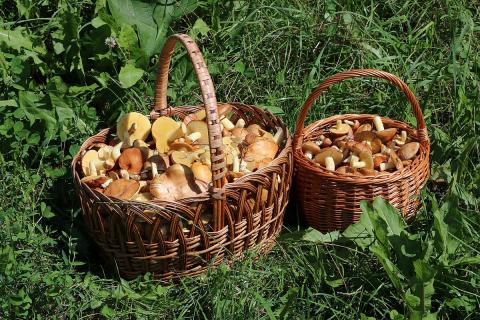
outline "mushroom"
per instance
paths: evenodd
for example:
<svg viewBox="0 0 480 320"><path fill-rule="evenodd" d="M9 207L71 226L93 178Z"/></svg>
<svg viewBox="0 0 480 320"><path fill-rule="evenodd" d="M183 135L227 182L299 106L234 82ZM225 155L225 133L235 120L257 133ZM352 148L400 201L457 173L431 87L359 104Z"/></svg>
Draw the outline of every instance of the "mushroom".
<svg viewBox="0 0 480 320"><path fill-rule="evenodd" d="M191 134L195 132L198 132L202 135L196 141L198 144L205 145L209 143L208 132L208 126L206 122L198 120L192 120L194 121L190 121L187 125L187 130L188 134Z"/></svg>
<svg viewBox="0 0 480 320"><path fill-rule="evenodd" d="M402 129L400 137L395 139L394 141L397 145L401 146L405 144L407 139L407 132L403 130Z"/></svg>
<svg viewBox="0 0 480 320"><path fill-rule="evenodd" d="M349 134L352 130L350 126L348 124L344 123L343 124L341 120L337 120L336 125L331 127L330 129L330 133L331 133L335 136L341 136Z"/></svg>
<svg viewBox="0 0 480 320"><path fill-rule="evenodd" d="M372 156L372 153L369 151L363 151L358 154L359 161L352 162L351 165L354 168L363 168L370 169L370 170L374 169L374 164Z"/></svg>
<svg viewBox="0 0 480 320"><path fill-rule="evenodd" d="M378 116L374 116L373 121L374 124L377 131L378 132L380 132L384 130L384 126L380 116L376 115Z"/></svg>
<svg viewBox="0 0 480 320"><path fill-rule="evenodd" d="M379 139L384 143L391 141L396 134L397 132L397 128L388 128L390 129L385 129L381 131L377 131L376 134Z"/></svg>
<svg viewBox="0 0 480 320"><path fill-rule="evenodd" d="M355 173L355 169L349 166L342 166L340 167L335 170L336 172L346 174L346 173L350 174L354 174Z"/></svg>
<svg viewBox="0 0 480 320"><path fill-rule="evenodd" d="M95 187L100 187L104 184L109 180L113 180L108 177L103 175L99 175L97 176L86 176L81 179L81 181L90 187L97 188Z"/></svg>
<svg viewBox="0 0 480 320"><path fill-rule="evenodd" d="M115 180L105 189L104 194L108 196L114 197L125 200L128 200L132 198L139 192L140 188L140 183L135 180L117 179L119 180Z"/></svg>
<svg viewBox="0 0 480 320"><path fill-rule="evenodd" d="M132 147L124 150L121 155L118 159L118 163L120 168L128 171L129 174L134 174L138 175L141 171L143 166L143 156L141 150L137 148Z"/></svg>
<svg viewBox="0 0 480 320"><path fill-rule="evenodd" d="M130 112L121 117L117 123L117 135L120 140L126 144L126 146L131 146L134 140L138 139L145 140L150 133L151 129L151 124L149 118L146 116L136 112Z"/></svg>
<svg viewBox="0 0 480 320"><path fill-rule="evenodd" d="M239 142L244 140L245 138L249 133L249 131L243 128L238 127L234 127L230 132L231 132L232 139L234 139Z"/></svg>
<svg viewBox="0 0 480 320"><path fill-rule="evenodd" d="M133 197L132 200L136 201L145 202L151 201L153 198L152 194L149 192L142 192L144 193L140 193Z"/></svg>
<svg viewBox="0 0 480 320"><path fill-rule="evenodd" d="M167 152L169 149L168 143L172 142L177 139L185 135L187 129L183 123L176 123L173 119L168 117L162 116L155 120L152 126L152 135L155 141L158 152L163 153Z"/></svg>
<svg viewBox="0 0 480 320"><path fill-rule="evenodd" d="M322 151L315 156L314 161L315 162L321 165L326 167L326 169L330 171L334 171L335 170L335 166L339 165L343 159L343 153L335 148L333 147L327 147L329 148L322 149Z"/></svg>
<svg viewBox="0 0 480 320"><path fill-rule="evenodd" d="M273 137L274 142L278 145L283 141L284 135L284 130L280 127L278 127L276 132L274 136Z"/></svg>
<svg viewBox="0 0 480 320"><path fill-rule="evenodd" d="M117 161L121 154L121 149L123 145L123 143L121 142L115 145L114 146L111 153L111 158L115 161Z"/></svg>
<svg viewBox="0 0 480 320"><path fill-rule="evenodd" d="M356 129L355 133L357 133L365 131L371 131L372 129L372 128L371 124L367 123L361 125Z"/></svg>
<svg viewBox="0 0 480 320"><path fill-rule="evenodd" d="M304 153L305 157L311 160L311 159L322 150L320 148L315 142L311 141L306 141L302 146L302 152Z"/></svg>
<svg viewBox="0 0 480 320"><path fill-rule="evenodd" d="M108 178L109 176L112 180L116 180L120 178L119 174L116 171L112 170L108 172Z"/></svg>
<svg viewBox="0 0 480 320"><path fill-rule="evenodd" d="M386 155L379 153L373 155L374 167L375 169L379 169L381 164L388 161L388 157Z"/></svg>
<svg viewBox="0 0 480 320"><path fill-rule="evenodd" d="M85 176L97 176L98 173L103 173L107 170L112 169L115 164L111 159L105 160L100 160L98 157L98 152L94 150L90 150L86 152L82 158L82 170Z"/></svg>
<svg viewBox="0 0 480 320"><path fill-rule="evenodd" d="M184 142L186 141L180 142L182 141L176 141L178 142L174 142L169 145L169 150L172 151L181 151L190 152L194 150L193 146L191 144Z"/></svg>
<svg viewBox="0 0 480 320"><path fill-rule="evenodd" d="M403 145L398 151L398 157L402 160L409 160L415 157L419 149L420 145L418 142L411 142Z"/></svg>
<svg viewBox="0 0 480 320"><path fill-rule="evenodd" d="M113 146L110 146L106 145L98 149L98 158L102 160L107 160L111 158L112 150L113 152Z"/></svg>
<svg viewBox="0 0 480 320"><path fill-rule="evenodd" d="M199 149L201 150L191 152L179 151L173 151L170 156L173 163L178 164L189 166L196 160L200 160L199 155L200 154L205 152L205 150L203 149Z"/></svg>
<svg viewBox="0 0 480 320"><path fill-rule="evenodd" d="M260 125L256 124L252 124L248 126L247 129L249 132L257 136L262 136L266 131L263 129L262 129Z"/></svg>
<svg viewBox="0 0 480 320"><path fill-rule="evenodd" d="M138 139L133 142L133 147L140 149L142 153L143 158L146 159L152 156L159 151L150 149L150 148L149 144L142 140Z"/></svg>
<svg viewBox="0 0 480 320"><path fill-rule="evenodd" d="M231 130L236 127L235 126L227 117L224 116L220 118L220 122L223 126L224 128L228 130Z"/></svg>
<svg viewBox="0 0 480 320"><path fill-rule="evenodd" d="M257 137L253 143L249 145L245 153L245 159L249 158L250 159L255 162L254 168L258 168L258 166L263 159L267 158L271 158L271 159L275 158L277 152L279 147L272 139L260 137Z"/></svg>
<svg viewBox="0 0 480 320"><path fill-rule="evenodd" d="M396 169L399 170L403 169L403 164L402 162L395 152L396 151L391 150L390 153L390 162L393 163Z"/></svg>
<svg viewBox="0 0 480 320"><path fill-rule="evenodd" d="M209 166L201 163L201 162L196 161L191 165L191 169L196 179L209 183L212 182L212 173Z"/></svg>
<svg viewBox="0 0 480 320"><path fill-rule="evenodd" d="M185 140L189 143L194 143L199 139L201 138L202 134L199 132L193 132L191 133L185 137Z"/></svg>
<svg viewBox="0 0 480 320"><path fill-rule="evenodd" d="M168 165L165 161L165 159L160 155L154 155L147 159L143 165L143 170L152 172L151 173L152 180L158 173L158 171L164 172L167 169Z"/></svg>
<svg viewBox="0 0 480 320"><path fill-rule="evenodd" d="M99 160L98 153L96 150L89 150L83 155L81 163L82 167L82 170L85 176L87 176L91 175L90 172L89 166L91 161L94 160Z"/></svg>
<svg viewBox="0 0 480 320"><path fill-rule="evenodd" d="M324 147L328 147L332 145L332 142L330 138L326 137L327 138L323 139L321 146Z"/></svg>
<svg viewBox="0 0 480 320"><path fill-rule="evenodd" d="M368 131L362 131L358 132L358 130L354 135L354 140L360 142L367 141L371 142L377 138L376 134L374 132Z"/></svg>
<svg viewBox="0 0 480 320"><path fill-rule="evenodd" d="M238 119L235 125L236 128L244 128L246 123L244 119L243 118L239 118L241 119Z"/></svg>
<svg viewBox="0 0 480 320"><path fill-rule="evenodd" d="M184 165L178 164L174 164L166 170L166 172L155 177L150 184L150 192L156 199L167 201L172 201L194 196L202 192L203 187L197 182L191 169Z"/></svg>

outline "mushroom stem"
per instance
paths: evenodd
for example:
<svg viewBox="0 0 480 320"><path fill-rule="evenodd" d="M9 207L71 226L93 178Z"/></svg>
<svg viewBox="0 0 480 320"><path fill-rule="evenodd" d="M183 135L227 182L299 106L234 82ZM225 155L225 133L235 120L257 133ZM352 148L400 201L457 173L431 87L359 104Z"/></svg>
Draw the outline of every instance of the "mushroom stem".
<svg viewBox="0 0 480 320"><path fill-rule="evenodd" d="M353 163L355 163L359 161L359 157L353 154L351 154L349 158L350 165L353 166Z"/></svg>
<svg viewBox="0 0 480 320"><path fill-rule="evenodd" d="M129 180L130 178L130 176L127 170L123 169L120 170L120 177L121 175L122 179Z"/></svg>
<svg viewBox="0 0 480 320"><path fill-rule="evenodd" d="M95 160L91 160L89 163L89 170L90 176L95 176L99 175L97 173L96 165L95 164Z"/></svg>
<svg viewBox="0 0 480 320"><path fill-rule="evenodd" d="M236 152L232 152L233 156L233 166L232 171L235 172L240 172L240 161Z"/></svg>
<svg viewBox="0 0 480 320"><path fill-rule="evenodd" d="M199 132L194 132L186 136L186 140L192 143L193 143L202 137L202 134Z"/></svg>
<svg viewBox="0 0 480 320"><path fill-rule="evenodd" d="M380 171L384 171L386 170L395 168L395 165L391 162L383 162L385 163L381 163L379 167Z"/></svg>
<svg viewBox="0 0 480 320"><path fill-rule="evenodd" d="M397 145L401 145L400 146L405 144L407 139L407 135L406 131L402 130L401 132L401 136L400 139L395 139L394 141Z"/></svg>
<svg viewBox="0 0 480 320"><path fill-rule="evenodd" d="M331 171L335 171L335 163L333 157L326 157L325 160L325 166L327 170Z"/></svg>
<svg viewBox="0 0 480 320"><path fill-rule="evenodd" d="M130 138L136 130L137 128L137 123L133 123L130 128L126 128L124 134L124 142L126 147L130 147L132 146L132 142Z"/></svg>
<svg viewBox="0 0 480 320"><path fill-rule="evenodd" d="M389 155L391 151L392 150L384 145L382 145L381 153L385 155Z"/></svg>
<svg viewBox="0 0 480 320"><path fill-rule="evenodd" d="M351 163L352 168L362 168L366 166L366 163L363 161L359 161Z"/></svg>
<svg viewBox="0 0 480 320"><path fill-rule="evenodd" d="M383 131L384 129L383 123L380 117L381 116L375 116L373 119L373 121L377 131Z"/></svg>
<svg viewBox="0 0 480 320"><path fill-rule="evenodd" d="M279 145L281 141L282 141L284 136L284 132L282 128L280 127L278 127L278 129L273 138L273 139L277 145Z"/></svg>
<svg viewBox="0 0 480 320"><path fill-rule="evenodd" d="M154 179L158 174L157 164L156 163L152 161L151 164L152 175L152 179Z"/></svg>
<svg viewBox="0 0 480 320"><path fill-rule="evenodd" d="M222 117L221 121L220 121L224 128L228 130L231 130L236 127L235 126L228 118L224 117Z"/></svg>
<svg viewBox="0 0 480 320"><path fill-rule="evenodd" d="M106 189L113 181L113 179L108 179L108 180L100 186L104 189Z"/></svg>
<svg viewBox="0 0 480 320"><path fill-rule="evenodd" d="M240 118L240 120L239 118L235 125L235 127L240 128L244 128L246 123L244 119Z"/></svg>
<svg viewBox="0 0 480 320"><path fill-rule="evenodd" d="M114 146L114 147L112 151L111 155L114 161L117 161L121 154L121 148L123 144L123 142L121 142Z"/></svg>
<svg viewBox="0 0 480 320"><path fill-rule="evenodd" d="M313 157L313 156L312 152L308 151L304 153L305 157L311 160Z"/></svg>
<svg viewBox="0 0 480 320"><path fill-rule="evenodd" d="M345 123L351 126L354 126L355 123L349 120L344 120L344 124Z"/></svg>

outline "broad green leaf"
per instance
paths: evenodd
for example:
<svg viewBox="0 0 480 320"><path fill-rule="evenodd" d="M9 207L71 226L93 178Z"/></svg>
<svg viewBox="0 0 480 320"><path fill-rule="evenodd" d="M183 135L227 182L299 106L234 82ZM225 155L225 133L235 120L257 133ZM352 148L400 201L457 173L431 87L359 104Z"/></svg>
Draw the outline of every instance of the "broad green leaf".
<svg viewBox="0 0 480 320"><path fill-rule="evenodd" d="M24 34L24 27L17 27L16 29L10 30L0 28L0 46L2 43L7 46L19 52L22 48L32 50L40 53L44 53L45 49L41 47L34 46L32 41L29 37Z"/></svg>
<svg viewBox="0 0 480 320"><path fill-rule="evenodd" d="M200 18L197 18L190 32L190 36L195 39L199 36L198 35L204 36L208 35L209 30L210 32L210 28L205 22L205 21Z"/></svg>
<svg viewBox="0 0 480 320"><path fill-rule="evenodd" d="M362 210L362 213L358 222L349 226L342 234L343 237L352 240L360 247L364 249L371 245L374 241L373 232L373 228L372 223L368 214L372 209L367 201L361 201L360 205Z"/></svg>
<svg viewBox="0 0 480 320"><path fill-rule="evenodd" d="M316 229L310 228L305 231L305 232L302 237L302 241L303 240L311 242L333 242L339 238L339 233L338 231L334 231L329 233L322 233Z"/></svg>
<svg viewBox="0 0 480 320"><path fill-rule="evenodd" d="M31 92L24 91L20 91L18 95L19 95L19 106L24 112L30 122L30 126L34 124L36 120L43 120L48 130L53 130L56 124L56 121L51 111L39 107L42 105L38 103L39 97Z"/></svg>
<svg viewBox="0 0 480 320"><path fill-rule="evenodd" d="M118 36L118 42L119 46L125 49L129 50L132 48L136 47L138 44L138 40L137 35L134 29L131 25L127 24L122 24L120 32Z"/></svg>
<svg viewBox="0 0 480 320"><path fill-rule="evenodd" d="M132 86L140 80L144 73L145 72L141 69L137 68L133 65L134 64L128 63L126 65L121 68L119 75L119 80L123 88L128 88Z"/></svg>
<svg viewBox="0 0 480 320"><path fill-rule="evenodd" d="M383 217L383 219L387 225L389 230L389 234L393 234L398 235L404 230L406 226L404 221L402 217L396 208L395 208L384 199L380 197L376 197L373 203L373 207L377 214Z"/></svg>
<svg viewBox="0 0 480 320"><path fill-rule="evenodd" d="M170 25L174 20L184 15L193 11L198 5L198 1L188 0L174 1L159 5L154 2L150 3L137 0L108 0L108 7L117 24L127 24L137 27L139 41L141 48L148 57L154 54L159 53L162 47Z"/></svg>

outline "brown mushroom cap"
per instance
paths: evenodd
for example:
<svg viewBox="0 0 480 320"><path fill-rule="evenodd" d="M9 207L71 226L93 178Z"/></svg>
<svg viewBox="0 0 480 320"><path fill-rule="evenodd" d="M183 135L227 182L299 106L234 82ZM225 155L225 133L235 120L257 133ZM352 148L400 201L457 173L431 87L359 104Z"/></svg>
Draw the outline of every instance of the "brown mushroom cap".
<svg viewBox="0 0 480 320"><path fill-rule="evenodd" d="M386 155L379 153L373 155L374 167L376 169L378 169L380 166L380 164L388 161L388 157Z"/></svg>
<svg viewBox="0 0 480 320"><path fill-rule="evenodd" d="M328 157L332 157L336 166L342 162L343 158L343 153L335 148L333 147L329 147L321 150L321 152L316 155L313 161L323 166L325 166L325 159Z"/></svg>
<svg viewBox="0 0 480 320"><path fill-rule="evenodd" d="M168 168L166 172L154 178L150 184L150 192L155 198L166 201L171 201L194 196L202 192L203 186L201 183L197 184L192 170L187 166L179 164L175 164Z"/></svg>
<svg viewBox="0 0 480 320"><path fill-rule="evenodd" d="M146 116L136 112L131 112L126 114L119 119L117 123L117 134L118 138L122 141L126 141L128 136L128 142L130 146L134 140L138 139L145 140L150 133L151 129L151 124L149 118ZM136 126L134 130L132 130L132 125Z"/></svg>
<svg viewBox="0 0 480 320"><path fill-rule="evenodd" d="M398 151L398 155L401 160L409 160L415 157L415 156L419 150L420 144L417 142L409 142L411 143L407 143L401 147Z"/></svg>
<svg viewBox="0 0 480 320"><path fill-rule="evenodd" d="M348 141L345 145L346 148L357 154L358 154L364 151L371 151L371 147L367 144L362 142L350 141Z"/></svg>
<svg viewBox="0 0 480 320"><path fill-rule="evenodd" d="M315 142L311 141L306 141L308 142L303 143L302 148L302 152L305 153L309 152L314 156L320 152L321 150L321 149Z"/></svg>
<svg viewBox="0 0 480 320"><path fill-rule="evenodd" d="M382 148L382 143L380 139L376 138L372 141L371 142L371 149L373 154L375 154L381 152Z"/></svg>
<svg viewBox="0 0 480 320"><path fill-rule="evenodd" d="M399 157L397 155L394 150L391 150L389 156L390 154L390 161L394 164L396 169L399 170L403 169L403 164Z"/></svg>
<svg viewBox="0 0 480 320"><path fill-rule="evenodd" d="M348 124L344 123L342 123L339 119L334 127L333 125L330 129L330 133L331 133L336 136L339 136L346 135L353 132L351 128Z"/></svg>
<svg viewBox="0 0 480 320"><path fill-rule="evenodd" d="M263 159L268 158L272 159L275 158L277 152L279 147L272 139L260 137L257 137L254 142L250 145L248 147L245 154L245 158L251 159L256 162L261 162Z"/></svg>
<svg viewBox="0 0 480 320"><path fill-rule="evenodd" d="M154 155L147 159L143 165L143 170L150 170L151 172L152 163L155 163L157 167L157 171L162 172L166 170L168 166L169 165L165 162L165 158L160 155Z"/></svg>
<svg viewBox="0 0 480 320"><path fill-rule="evenodd" d="M143 156L141 150L137 148L129 148L124 150L118 159L118 163L120 168L128 171L129 174L140 174L143 166Z"/></svg>
<svg viewBox="0 0 480 320"><path fill-rule="evenodd" d="M209 166L196 161L191 165L191 169L196 179L203 181L208 183L212 181L212 173Z"/></svg>
<svg viewBox="0 0 480 320"><path fill-rule="evenodd" d="M264 131L260 125L256 124L251 124L245 129L250 133L255 134L257 136L261 136L264 132Z"/></svg>
<svg viewBox="0 0 480 320"><path fill-rule="evenodd" d="M368 131L361 131L354 134L354 140L360 142L365 141L369 141L371 142L377 138L376 134L374 132Z"/></svg>
<svg viewBox="0 0 480 320"><path fill-rule="evenodd" d="M103 175L98 175L100 176L87 176L82 178L81 181L82 182L89 186L94 188L99 187L110 179L112 179L108 177Z"/></svg>
<svg viewBox="0 0 480 320"><path fill-rule="evenodd" d="M389 128L382 131L377 131L376 134L379 139L384 143L386 143L392 140L396 134L397 132L397 128Z"/></svg>
<svg viewBox="0 0 480 320"><path fill-rule="evenodd" d="M117 179L119 180L115 180L105 189L104 194L108 196L114 197L125 200L128 200L132 198L137 194L140 189L140 183L135 180Z"/></svg>
<svg viewBox="0 0 480 320"><path fill-rule="evenodd" d="M368 123L366 123L361 125L356 129L355 133L357 133L365 131L371 131L372 129L372 125Z"/></svg>

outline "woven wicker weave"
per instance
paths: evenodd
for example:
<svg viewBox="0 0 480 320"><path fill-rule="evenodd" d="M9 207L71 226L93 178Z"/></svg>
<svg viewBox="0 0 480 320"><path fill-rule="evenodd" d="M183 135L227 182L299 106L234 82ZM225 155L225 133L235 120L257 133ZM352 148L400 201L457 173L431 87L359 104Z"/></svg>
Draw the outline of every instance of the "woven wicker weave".
<svg viewBox="0 0 480 320"><path fill-rule="evenodd" d="M105 129L84 142L71 164L77 193L80 199L84 221L91 236L102 249L109 262L116 265L124 278L132 278L150 271L157 278L165 280L202 273L210 266L219 265L227 256L240 257L245 250L253 248L265 253L272 248L276 237L280 231L291 184L293 166L292 143L286 127L279 118L266 111L253 106L232 102L233 109L232 122L242 118L248 123L257 123L269 130L273 131L280 126L287 133L278 155L270 164L231 183L226 183L225 177L226 169L214 87L199 48L188 36L179 34L168 38L160 56L156 87L154 111L150 115L151 121L163 115L184 119L187 115L202 108L206 108L212 166L213 185L208 191L195 197L173 202L155 200L150 202L124 201L106 196L82 183L80 161L82 153L96 143L105 141L114 129ZM201 88L204 106L168 107L166 97L170 62L177 40L186 48L193 64ZM213 213L211 225L204 225L201 220L202 213Z"/></svg>
<svg viewBox="0 0 480 320"><path fill-rule="evenodd" d="M429 174L429 158L430 146L425 122L417 99L405 83L394 75L382 71L369 69L360 69L339 73L331 77L315 88L306 101L297 120L294 142L295 175L294 184L299 210L309 225L323 232L345 229L349 225L357 221L361 215L360 200L372 200L378 196L385 198L401 211L405 217L414 217L419 203L418 196ZM361 176L328 171L324 168L317 166L303 155L301 148L304 141L317 140L327 127L334 125L337 120L355 120L373 122L374 115L364 114L349 114L333 116L313 123L304 128L304 122L308 112L317 98L332 85L347 79L357 77L372 77L386 79L405 93L410 104L417 121L417 129L413 129L405 123L381 117L386 128L395 127L401 130L405 130L412 140L420 142L420 151L412 164L399 171L373 176Z"/></svg>

